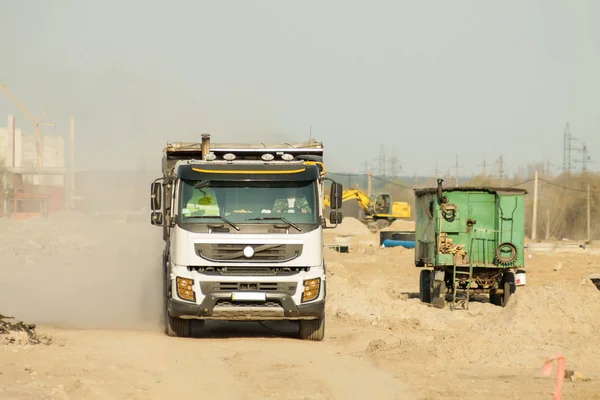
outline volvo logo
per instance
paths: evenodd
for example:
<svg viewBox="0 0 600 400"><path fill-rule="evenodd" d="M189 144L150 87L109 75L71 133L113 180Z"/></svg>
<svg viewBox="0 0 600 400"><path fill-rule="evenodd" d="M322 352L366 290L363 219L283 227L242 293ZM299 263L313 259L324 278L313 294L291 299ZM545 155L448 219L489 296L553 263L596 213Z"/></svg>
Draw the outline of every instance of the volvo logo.
<svg viewBox="0 0 600 400"><path fill-rule="evenodd" d="M246 258L251 258L254 254L254 250L251 246L247 246L243 249L243 253Z"/></svg>

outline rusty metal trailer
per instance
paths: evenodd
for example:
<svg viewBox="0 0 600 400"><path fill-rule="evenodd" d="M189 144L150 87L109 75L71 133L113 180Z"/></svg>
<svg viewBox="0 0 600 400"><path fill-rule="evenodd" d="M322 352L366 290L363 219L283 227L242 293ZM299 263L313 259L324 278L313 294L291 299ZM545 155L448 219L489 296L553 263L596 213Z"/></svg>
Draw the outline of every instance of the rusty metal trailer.
<svg viewBox="0 0 600 400"><path fill-rule="evenodd" d="M439 179L436 188L415 189L416 226L415 233L415 266L423 269L420 275L420 299L439 308L445 307L447 298L452 309L460 308L467 309L472 294L489 294L491 303L505 307L516 288L515 281L515 271L524 267L524 204L525 190L515 188L459 187L446 188L442 186L443 180Z"/></svg>

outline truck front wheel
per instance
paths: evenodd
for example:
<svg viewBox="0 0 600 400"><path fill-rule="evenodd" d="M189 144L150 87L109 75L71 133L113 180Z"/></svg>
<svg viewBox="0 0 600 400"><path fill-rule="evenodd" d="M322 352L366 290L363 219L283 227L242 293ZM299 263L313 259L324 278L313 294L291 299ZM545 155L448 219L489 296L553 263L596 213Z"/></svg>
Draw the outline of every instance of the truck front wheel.
<svg viewBox="0 0 600 400"><path fill-rule="evenodd" d="M165 327L165 331L168 336L177 337L189 337L191 333L191 320L172 317L169 313L168 308L168 300L170 296L170 291L171 290L167 289L165 298L164 307Z"/></svg>
<svg viewBox="0 0 600 400"><path fill-rule="evenodd" d="M168 336L177 337L189 337L191 333L191 320L184 319L171 317L167 311L167 321L166 332Z"/></svg>
<svg viewBox="0 0 600 400"><path fill-rule="evenodd" d="M321 318L309 320L299 320L299 335L300 339L305 340L319 341L323 340L324 336L325 328L325 316L322 316Z"/></svg>
<svg viewBox="0 0 600 400"><path fill-rule="evenodd" d="M167 273L168 273L167 263L167 259L163 257L163 309L165 324L165 332L168 336L177 337L189 337L191 333L191 320L187 320L173 317L169 314L168 307L168 301L171 296L171 288Z"/></svg>

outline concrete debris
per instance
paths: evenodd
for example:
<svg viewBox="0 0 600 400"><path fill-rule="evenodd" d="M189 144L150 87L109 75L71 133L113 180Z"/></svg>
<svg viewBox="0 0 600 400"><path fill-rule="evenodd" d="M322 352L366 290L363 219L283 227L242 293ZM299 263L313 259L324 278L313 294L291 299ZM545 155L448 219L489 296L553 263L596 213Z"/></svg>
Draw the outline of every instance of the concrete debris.
<svg viewBox="0 0 600 400"><path fill-rule="evenodd" d="M4 342L8 344L14 344L21 345L30 344L34 345L41 344L49 345L52 340L48 337L37 334L35 331L36 326L33 324L27 324L12 317L7 317L0 314L0 338L2 338L0 342Z"/></svg>

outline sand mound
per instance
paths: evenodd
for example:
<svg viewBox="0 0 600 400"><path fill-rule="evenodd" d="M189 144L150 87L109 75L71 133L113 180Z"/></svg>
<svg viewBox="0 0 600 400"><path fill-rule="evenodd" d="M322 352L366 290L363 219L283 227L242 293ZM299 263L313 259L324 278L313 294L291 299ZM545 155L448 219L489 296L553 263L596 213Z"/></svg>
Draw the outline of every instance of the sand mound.
<svg viewBox="0 0 600 400"><path fill-rule="evenodd" d="M332 230L332 232L338 235L345 235L352 236L367 235L371 233L367 226L358 220L352 217L347 217L343 219L342 223Z"/></svg>
<svg viewBox="0 0 600 400"><path fill-rule="evenodd" d="M388 227L381 230L383 231L415 231L415 221L401 220L396 220Z"/></svg>
<svg viewBox="0 0 600 400"><path fill-rule="evenodd" d="M580 335L591 334L600 330L600 293L590 279L582 279L579 284L557 282L539 287L529 287L517 291L514 301L507 308L506 312L510 313L514 327L518 327L520 331L538 335L544 332L553 332L564 335L576 332ZM585 308L580 306L586 304Z"/></svg>
<svg viewBox="0 0 600 400"><path fill-rule="evenodd" d="M0 343L16 344L18 345L31 344L35 345L40 344L50 344L51 340L50 338L43 335L38 335L35 331L35 325L31 324L27 324L12 317L6 317L0 314Z"/></svg>

